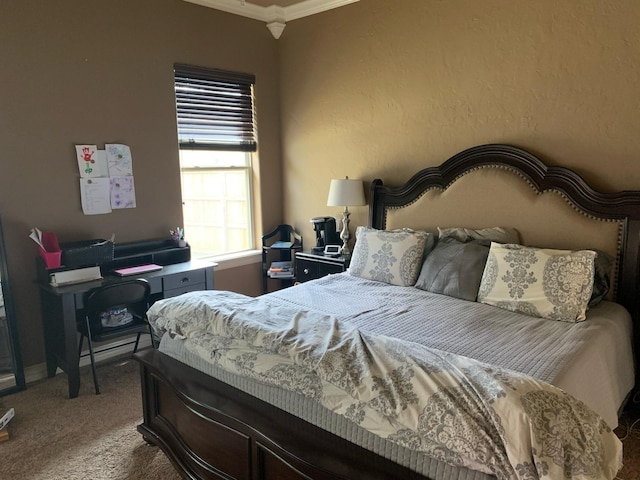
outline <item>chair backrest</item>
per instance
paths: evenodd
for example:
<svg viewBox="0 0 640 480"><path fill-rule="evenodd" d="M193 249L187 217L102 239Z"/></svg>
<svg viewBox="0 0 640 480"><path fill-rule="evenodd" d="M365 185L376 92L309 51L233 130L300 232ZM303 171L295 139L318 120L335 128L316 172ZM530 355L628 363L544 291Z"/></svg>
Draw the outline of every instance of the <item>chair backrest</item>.
<svg viewBox="0 0 640 480"><path fill-rule="evenodd" d="M98 314L111 308L126 307L133 309L139 315L143 316L148 306L150 294L150 289L149 282L144 279L132 279L95 288L87 292L84 297L84 308L87 315L92 316Z"/></svg>

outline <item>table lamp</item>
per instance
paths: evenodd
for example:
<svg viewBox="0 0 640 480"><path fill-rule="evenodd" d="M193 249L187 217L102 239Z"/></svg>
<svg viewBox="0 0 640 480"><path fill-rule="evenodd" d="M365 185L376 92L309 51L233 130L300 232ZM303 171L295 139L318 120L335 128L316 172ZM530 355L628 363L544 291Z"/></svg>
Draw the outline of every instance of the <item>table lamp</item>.
<svg viewBox="0 0 640 480"><path fill-rule="evenodd" d="M343 242L342 251L342 255L349 256L351 252L348 246L348 242L350 237L349 228L349 219L350 213L347 206L361 206L366 205L362 180L349 179L347 176L345 179L332 179L328 195L327 206L344 206L341 232L340 237Z"/></svg>

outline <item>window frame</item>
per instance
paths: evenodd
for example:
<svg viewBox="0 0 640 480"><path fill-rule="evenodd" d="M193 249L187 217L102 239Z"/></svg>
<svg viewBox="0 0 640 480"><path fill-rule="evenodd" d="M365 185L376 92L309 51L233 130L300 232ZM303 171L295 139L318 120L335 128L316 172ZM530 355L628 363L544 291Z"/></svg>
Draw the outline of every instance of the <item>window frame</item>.
<svg viewBox="0 0 640 480"><path fill-rule="evenodd" d="M254 234L256 229L253 158L252 153L257 151L257 136L254 89L255 85L255 75L240 73L176 63L174 67L174 87L179 148L180 152L180 178L183 215L185 214L184 183L183 174L198 171L236 171L240 170L245 172L247 211L248 218L246 244L248 249L228 250L229 230L226 217L224 223L226 251L214 254L191 250L200 258L223 256L254 250L255 246ZM182 154L190 150L221 152L233 151L244 153L246 162L243 166L215 165L198 166L197 162L191 165L183 167Z"/></svg>
<svg viewBox="0 0 640 480"><path fill-rule="evenodd" d="M221 253L206 253L202 250L192 248L192 253L198 258L210 258L221 256L230 255L255 249L255 237L254 239L255 225L254 205L253 196L253 173L252 157L250 152L242 152L247 158L247 162L245 166L191 166L183 167L181 162L180 170L183 208L183 217L185 214L185 202L189 200L184 197L184 174L194 173L219 172L230 172L243 171L247 195L247 209L246 213L248 218L246 239L247 247L240 249L229 249L228 244L229 236L225 235L223 241L225 248ZM224 224L222 227L226 233L231 228L227 222L227 212L226 208L222 216ZM209 224L204 224L215 228L217 225ZM225 200L225 206L229 202ZM191 201L197 201L192 198Z"/></svg>

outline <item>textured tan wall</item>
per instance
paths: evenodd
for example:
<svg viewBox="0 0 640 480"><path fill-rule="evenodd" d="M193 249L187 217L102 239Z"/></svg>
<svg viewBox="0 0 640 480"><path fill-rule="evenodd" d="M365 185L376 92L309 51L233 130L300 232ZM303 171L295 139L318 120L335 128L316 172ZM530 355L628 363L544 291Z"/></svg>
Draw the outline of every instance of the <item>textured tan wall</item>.
<svg viewBox="0 0 640 480"><path fill-rule="evenodd" d="M215 289L236 292L251 296L257 296L262 294L262 264L259 262L230 269L218 270L215 271Z"/></svg>
<svg viewBox="0 0 640 480"><path fill-rule="evenodd" d="M526 0L367 0L290 23L279 41L281 73L283 148L285 183L285 218L299 228L307 239L313 235L308 219L321 214L340 215L340 208L325 206L330 179L346 176L368 180L379 177L389 185L399 185L420 168L436 165L465 148L483 143L509 143L529 149L550 163L574 167L601 190L640 189L640 2L633 0L530 1ZM367 207L352 208L352 234L357 224L366 224Z"/></svg>
<svg viewBox="0 0 640 480"><path fill-rule="evenodd" d="M26 238L31 226L56 231L62 241L109 236L113 231L120 242L166 237L169 228L182 224L172 67L175 61L256 74L260 176L263 186L260 202L269 206L263 214L264 230L281 222L281 167L278 117L277 44L263 23L177 0L25 0L0 2L0 144L2 148L0 163L0 211L4 224L11 279L16 298L18 321L26 366L44 361L38 293L35 283L34 245ZM124 143L132 148L137 204L135 209L115 211L109 215L84 216L81 209L74 147L75 143Z"/></svg>
<svg viewBox="0 0 640 480"><path fill-rule="evenodd" d="M263 231L282 221L281 201L284 194L287 221L303 232L307 248L313 244L312 215L340 215L340 208L325 206L329 180L346 175L370 180L381 176L389 185L404 182L416 169L436 164L468 146L489 142L512 143L534 151L550 163L574 167L602 190L640 189L640 95L640 4L634 0L535 1L521 0L367 0L289 23L277 42L262 23L177 0L56 0L26 0L0 3L0 59L2 63L0 138L4 150L0 164L0 213L3 219L26 365L42 362L42 338L33 264L34 248L25 238L32 225L56 230L64 241L116 233L120 241L164 236L168 227L181 223L171 66L176 61L256 73L260 168L256 180L262 183ZM73 144L121 142L132 146L138 208L92 217L81 215ZM352 208L352 226L366 223L366 207ZM251 268L244 268L240 277L221 272L219 287L233 284ZM280 159L280 111L282 111L283 166Z"/></svg>

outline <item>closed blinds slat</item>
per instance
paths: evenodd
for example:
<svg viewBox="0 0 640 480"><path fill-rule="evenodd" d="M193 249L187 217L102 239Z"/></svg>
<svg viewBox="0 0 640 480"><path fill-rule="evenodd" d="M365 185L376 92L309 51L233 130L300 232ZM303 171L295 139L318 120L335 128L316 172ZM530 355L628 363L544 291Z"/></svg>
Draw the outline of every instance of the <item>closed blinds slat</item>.
<svg viewBox="0 0 640 480"><path fill-rule="evenodd" d="M178 132L180 148L237 150L242 151L255 151L257 147L253 98L253 85L256 77L251 75L177 64L174 66Z"/></svg>

